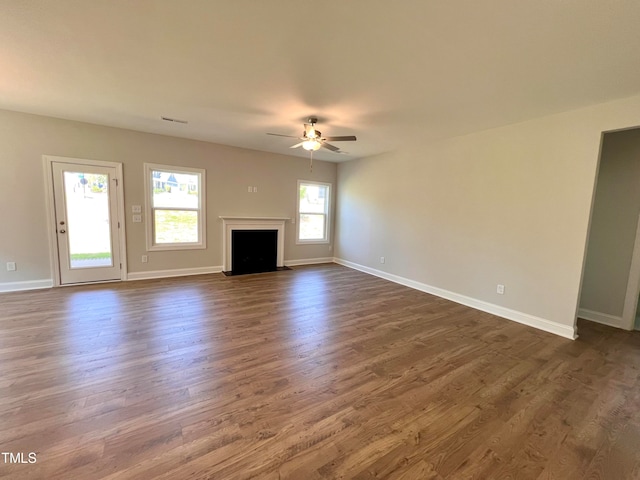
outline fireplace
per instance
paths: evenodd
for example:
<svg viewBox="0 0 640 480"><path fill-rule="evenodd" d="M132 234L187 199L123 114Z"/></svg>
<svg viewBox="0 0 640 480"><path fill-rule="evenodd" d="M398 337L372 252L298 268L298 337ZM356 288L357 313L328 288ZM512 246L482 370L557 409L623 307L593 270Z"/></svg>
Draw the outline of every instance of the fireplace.
<svg viewBox="0 0 640 480"><path fill-rule="evenodd" d="M275 271L277 270L277 244L278 230L233 230L231 244L232 257L231 262L231 271L234 275Z"/></svg>
<svg viewBox="0 0 640 480"><path fill-rule="evenodd" d="M284 244L285 222L290 218L280 217L239 217L221 216L223 223L223 272L235 274L245 270L257 269L253 272L245 271L241 273L258 273L258 271L272 271L284 267ZM239 240L241 252L236 252L236 244ZM274 268L272 256L275 249L275 268ZM272 259L267 261L267 256ZM249 265L253 263L253 268Z"/></svg>

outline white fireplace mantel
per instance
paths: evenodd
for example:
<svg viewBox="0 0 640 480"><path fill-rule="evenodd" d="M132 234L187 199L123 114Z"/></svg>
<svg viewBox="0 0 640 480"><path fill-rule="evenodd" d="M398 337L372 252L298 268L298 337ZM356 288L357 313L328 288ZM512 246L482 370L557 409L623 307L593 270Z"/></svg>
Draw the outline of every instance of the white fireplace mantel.
<svg viewBox="0 0 640 480"><path fill-rule="evenodd" d="M257 217L235 216L220 216L223 222L223 271L230 271L232 267L231 263L232 255L232 230L277 230L277 267L284 267L284 236L285 222L291 219L288 217Z"/></svg>

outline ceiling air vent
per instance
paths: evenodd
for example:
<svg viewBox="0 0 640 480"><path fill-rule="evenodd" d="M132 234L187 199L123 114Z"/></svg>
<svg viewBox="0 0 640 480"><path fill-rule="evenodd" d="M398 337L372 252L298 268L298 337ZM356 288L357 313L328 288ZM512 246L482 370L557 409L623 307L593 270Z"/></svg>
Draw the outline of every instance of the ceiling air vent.
<svg viewBox="0 0 640 480"><path fill-rule="evenodd" d="M168 117L163 116L159 117L164 121L177 123L184 124L188 124L188 121L184 120L176 119Z"/></svg>

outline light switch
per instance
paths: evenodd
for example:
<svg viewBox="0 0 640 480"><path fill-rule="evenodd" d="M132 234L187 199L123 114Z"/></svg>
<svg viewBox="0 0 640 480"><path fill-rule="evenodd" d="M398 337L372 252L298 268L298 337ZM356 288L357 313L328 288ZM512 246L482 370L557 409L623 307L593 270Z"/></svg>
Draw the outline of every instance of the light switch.
<svg viewBox="0 0 640 480"><path fill-rule="evenodd" d="M132 205L132 213L141 213L141 206L139 205Z"/></svg>
<svg viewBox="0 0 640 480"><path fill-rule="evenodd" d="M133 215L133 222L136 223L141 223L142 221L142 216L140 215Z"/></svg>

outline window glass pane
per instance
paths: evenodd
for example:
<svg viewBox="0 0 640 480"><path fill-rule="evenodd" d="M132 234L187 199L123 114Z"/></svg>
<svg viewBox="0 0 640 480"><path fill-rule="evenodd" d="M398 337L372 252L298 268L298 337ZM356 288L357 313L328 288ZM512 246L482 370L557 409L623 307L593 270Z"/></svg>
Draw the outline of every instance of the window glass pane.
<svg viewBox="0 0 640 480"><path fill-rule="evenodd" d="M197 174L176 173L154 170L152 172L153 198L153 207L188 208L198 208L198 193L199 175Z"/></svg>
<svg viewBox="0 0 640 480"><path fill-rule="evenodd" d="M325 236L325 215L321 214L300 214L299 236L300 240L324 240Z"/></svg>
<svg viewBox="0 0 640 480"><path fill-rule="evenodd" d="M198 211L159 210L154 210L155 240L155 244L180 243L198 243Z"/></svg>
<svg viewBox="0 0 640 480"><path fill-rule="evenodd" d="M326 186L310 184L300 184L300 213L325 213L326 209L327 193L328 187Z"/></svg>

